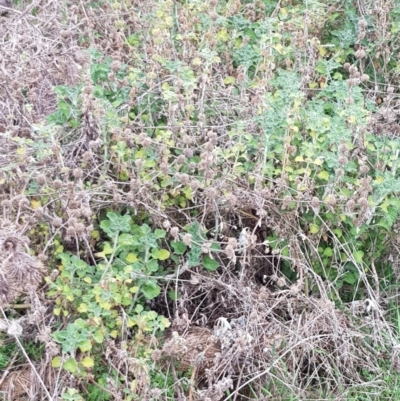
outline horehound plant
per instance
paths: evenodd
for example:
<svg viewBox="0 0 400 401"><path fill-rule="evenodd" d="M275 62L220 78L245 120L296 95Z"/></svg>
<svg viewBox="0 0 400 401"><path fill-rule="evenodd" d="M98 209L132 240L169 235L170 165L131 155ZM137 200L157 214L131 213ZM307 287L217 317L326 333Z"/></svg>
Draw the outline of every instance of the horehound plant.
<svg viewBox="0 0 400 401"><path fill-rule="evenodd" d="M20 312L40 324L38 340L46 345L46 354L39 366L53 395L65 399L172 399L182 397L206 399L276 399L357 396L355 387L385 396L395 388L396 375L383 376L390 363L387 357L397 342L396 331L388 322L396 313L397 286L387 255L387 244L395 240L392 228L400 213L398 161L398 98L399 66L396 56L400 23L395 2L349 1L196 1L51 1L44 3L19 0L0 17L1 75L0 105L0 193L5 219L16 223L31 240L29 252L24 238L6 242L5 255L15 258L29 266L30 280L38 281L41 271L33 268L31 251L48 257L47 299L39 287L30 297L31 310L17 308L15 296L28 290L17 283L1 299L14 302L5 312L10 320ZM155 252L141 252L136 238L128 245L123 238L106 238L100 227L108 212L132 217L136 230L166 230L148 249ZM155 327L168 319L173 322L172 333L158 339ZM157 341L179 341L183 347L166 349ZM7 274L9 282L22 277L19 269ZM192 367L190 374L180 371L173 361ZM398 366L397 352L393 352L393 366ZM59 355L53 337L60 343Z"/></svg>

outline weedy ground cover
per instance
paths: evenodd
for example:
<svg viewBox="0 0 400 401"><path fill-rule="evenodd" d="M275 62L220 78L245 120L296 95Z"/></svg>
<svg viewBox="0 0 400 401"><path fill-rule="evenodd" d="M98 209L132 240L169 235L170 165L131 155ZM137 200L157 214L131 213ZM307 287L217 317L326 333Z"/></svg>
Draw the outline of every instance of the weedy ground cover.
<svg viewBox="0 0 400 401"><path fill-rule="evenodd" d="M350 400L395 399L399 389L399 308L398 304L400 183L399 172L400 132L398 104L399 66L398 58L399 4L394 0L380 2L239 0L51 1L45 4L21 0L1 10L1 69L0 101L0 309L1 313L0 388L6 399L97 400L265 400L336 399Z"/></svg>

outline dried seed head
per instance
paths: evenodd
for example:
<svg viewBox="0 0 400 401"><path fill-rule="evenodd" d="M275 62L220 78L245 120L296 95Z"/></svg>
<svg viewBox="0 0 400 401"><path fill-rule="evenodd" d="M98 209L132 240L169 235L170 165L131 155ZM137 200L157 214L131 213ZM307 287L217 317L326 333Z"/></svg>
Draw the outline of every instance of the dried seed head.
<svg viewBox="0 0 400 401"><path fill-rule="evenodd" d="M338 149L340 153L345 155L346 154L348 153L348 148L346 144L345 143L341 143L338 148Z"/></svg>
<svg viewBox="0 0 400 401"><path fill-rule="evenodd" d="M237 243L238 245L237 239L235 237L232 237L228 238L228 245L232 246L235 250L237 247Z"/></svg>
<svg viewBox="0 0 400 401"><path fill-rule="evenodd" d="M233 194L231 193L225 196L227 197L225 198L229 206L233 207L234 206L237 204L237 197Z"/></svg>
<svg viewBox="0 0 400 401"><path fill-rule="evenodd" d="M212 187L207 187L204 192L206 197L211 200L216 199L217 195L217 191L216 189Z"/></svg>
<svg viewBox="0 0 400 401"><path fill-rule="evenodd" d="M8 208L12 206L12 202L8 199L4 199L6 200L1 201L1 206L4 208Z"/></svg>
<svg viewBox="0 0 400 401"><path fill-rule="evenodd" d="M183 243L188 246L191 246L192 242L192 235L188 233L186 234L182 237L182 239Z"/></svg>
<svg viewBox="0 0 400 401"><path fill-rule="evenodd" d="M69 237L73 237L77 234L76 233L74 226L71 225L67 227L66 232L66 236Z"/></svg>
<svg viewBox="0 0 400 401"><path fill-rule="evenodd" d="M357 59L361 59L366 57L366 53L364 49L360 48L355 52L355 56Z"/></svg>
<svg viewBox="0 0 400 401"><path fill-rule="evenodd" d="M85 233L86 228L84 224L81 222L80 222L75 225L75 230L76 234L80 236L81 235L84 233Z"/></svg>
<svg viewBox="0 0 400 401"><path fill-rule="evenodd" d="M56 179L53 181L53 185L55 189L59 189L63 186L63 182L61 180L57 179Z"/></svg>
<svg viewBox="0 0 400 401"><path fill-rule="evenodd" d="M162 356L161 350L157 349L152 352L152 356L151 356L153 361L156 362L160 360Z"/></svg>
<svg viewBox="0 0 400 401"><path fill-rule="evenodd" d="M116 60L114 60L113 62L112 60L111 66L111 70L115 72L117 72L121 69L121 65L120 61Z"/></svg>
<svg viewBox="0 0 400 401"><path fill-rule="evenodd" d="M35 212L35 216L40 218L41 217L43 216L44 212L44 208L42 207L38 207L37 209L36 207L34 214Z"/></svg>
<svg viewBox="0 0 400 401"><path fill-rule="evenodd" d="M228 244L225 248L224 251L226 256L230 259L235 259L236 255L235 256L235 251L233 247L233 246Z"/></svg>
<svg viewBox="0 0 400 401"><path fill-rule="evenodd" d="M331 207L335 207L337 203L337 201L335 195L331 194L328 197L327 201L326 199L327 204Z"/></svg>
<svg viewBox="0 0 400 401"><path fill-rule="evenodd" d="M90 207L83 207L82 209L81 207L81 212L82 216L87 217L85 218L90 218L93 214L93 213Z"/></svg>
<svg viewBox="0 0 400 401"><path fill-rule="evenodd" d="M175 240L179 239L179 228L175 226L173 228L172 226L170 230L170 234Z"/></svg>
<svg viewBox="0 0 400 401"><path fill-rule="evenodd" d="M200 187L200 183L196 179L192 179L194 180L190 181L189 185L192 191L193 192L194 192Z"/></svg>
<svg viewBox="0 0 400 401"><path fill-rule="evenodd" d="M37 178L37 181L40 186L43 186L45 184L46 180L46 176L43 174L39 174Z"/></svg>
<svg viewBox="0 0 400 401"><path fill-rule="evenodd" d="M204 242L201 247L202 253L207 254L209 254L211 250L212 243L210 242Z"/></svg>
<svg viewBox="0 0 400 401"><path fill-rule="evenodd" d="M318 208L320 203L318 198L314 196L311 201L311 206L315 209L317 209Z"/></svg>
<svg viewBox="0 0 400 401"><path fill-rule="evenodd" d="M194 153L193 149L191 148L186 148L183 150L183 154L186 158L190 158L193 157Z"/></svg>
<svg viewBox="0 0 400 401"><path fill-rule="evenodd" d="M344 174L344 170L342 168L338 168L335 170L335 174L337 177L338 178L342 177Z"/></svg>
<svg viewBox="0 0 400 401"><path fill-rule="evenodd" d="M368 207L368 201L366 197L360 197L358 201L359 206L364 209L364 208Z"/></svg>
<svg viewBox="0 0 400 401"><path fill-rule="evenodd" d="M187 160L185 155L183 154L179 155L176 159L176 163L179 164L183 164Z"/></svg>
<svg viewBox="0 0 400 401"><path fill-rule="evenodd" d="M358 70L357 66L353 65L352 64L349 68L349 72L351 77L353 77L358 71Z"/></svg>
<svg viewBox="0 0 400 401"><path fill-rule="evenodd" d="M351 212L353 211L355 207L355 203L353 199L349 199L346 205L349 211Z"/></svg>
<svg viewBox="0 0 400 401"><path fill-rule="evenodd" d="M73 176L78 179L81 179L83 177L83 173L82 169L78 168L75 168L73 171Z"/></svg>
<svg viewBox="0 0 400 401"><path fill-rule="evenodd" d="M189 145L193 143L194 142L194 138L186 134L184 136L183 134L182 141L185 145Z"/></svg>
<svg viewBox="0 0 400 401"><path fill-rule="evenodd" d="M18 203L19 207L22 208L26 206L29 206L30 203L28 199L29 198L23 197L22 196Z"/></svg>
<svg viewBox="0 0 400 401"><path fill-rule="evenodd" d="M364 19L360 19L358 22L358 27L363 30L367 27L368 24L366 20Z"/></svg>
<svg viewBox="0 0 400 401"><path fill-rule="evenodd" d="M52 221L52 225L55 227L60 227L62 224L62 218L59 217L55 217Z"/></svg>

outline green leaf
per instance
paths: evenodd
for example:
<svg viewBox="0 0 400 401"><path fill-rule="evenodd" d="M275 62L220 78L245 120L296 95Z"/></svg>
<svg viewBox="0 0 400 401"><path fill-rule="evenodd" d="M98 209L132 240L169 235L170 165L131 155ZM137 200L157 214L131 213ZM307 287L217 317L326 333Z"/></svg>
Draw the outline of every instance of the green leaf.
<svg viewBox="0 0 400 401"><path fill-rule="evenodd" d="M143 305L139 304L137 304L135 308L135 312L138 314L141 314L139 313L143 312L144 308Z"/></svg>
<svg viewBox="0 0 400 401"><path fill-rule="evenodd" d="M201 249L202 248L196 245L192 245L192 247L188 255L188 265L192 267L197 266L200 264L200 257L202 253Z"/></svg>
<svg viewBox="0 0 400 401"><path fill-rule="evenodd" d="M159 269L159 265L157 261L158 260L152 259L145 266L147 271L152 272L157 272Z"/></svg>
<svg viewBox="0 0 400 401"><path fill-rule="evenodd" d="M352 285L356 283L358 279L357 275L353 272L346 272L343 278L343 280L347 283Z"/></svg>
<svg viewBox="0 0 400 401"><path fill-rule="evenodd" d="M148 300L152 299L156 297L160 294L161 290L161 289L157 284L156 282L152 280L148 280L147 282L140 287L140 290L143 294Z"/></svg>
<svg viewBox="0 0 400 401"><path fill-rule="evenodd" d="M173 301L175 301L181 298L181 296L175 289L171 289L168 293L169 298Z"/></svg>
<svg viewBox="0 0 400 401"><path fill-rule="evenodd" d="M130 245L136 246L140 244L137 240L132 234L126 233L122 233L118 238L118 245L123 246L132 246Z"/></svg>
<svg viewBox="0 0 400 401"><path fill-rule="evenodd" d="M154 235L155 239L161 239L165 238L166 233L165 231L160 229L156 229L154 232Z"/></svg>
<svg viewBox="0 0 400 401"><path fill-rule="evenodd" d="M100 344L103 343L104 339L104 335L103 334L101 331L102 330L98 330L93 333L93 338L96 342L96 343Z"/></svg>
<svg viewBox="0 0 400 401"><path fill-rule="evenodd" d="M353 254L354 259L356 262L357 263L361 264L363 260L364 252L362 251L355 251Z"/></svg>
<svg viewBox="0 0 400 401"><path fill-rule="evenodd" d="M319 229L318 225L314 224L311 224L310 227L310 232L311 234L315 234L318 233Z"/></svg>
<svg viewBox="0 0 400 401"><path fill-rule="evenodd" d="M339 228L334 229L332 230L335 235L339 238L341 238L343 234L342 230Z"/></svg>
<svg viewBox="0 0 400 401"><path fill-rule="evenodd" d="M63 368L71 373L75 373L76 372L78 368L78 364L76 360L74 358L70 358L63 364Z"/></svg>
<svg viewBox="0 0 400 401"><path fill-rule="evenodd" d="M108 220L109 218L110 224L108 228L107 226L108 231L110 231L115 234L115 233L124 232L129 232L130 230L131 216L127 215L122 216L116 213L112 212L108 212L107 214ZM102 221L100 225L102 229L103 227L103 223Z"/></svg>
<svg viewBox="0 0 400 401"><path fill-rule="evenodd" d="M86 340L79 342L78 346L81 351L82 352L86 352L92 349L92 344L90 340L88 339Z"/></svg>
<svg viewBox="0 0 400 401"><path fill-rule="evenodd" d="M186 252L187 248L187 246L181 241L172 241L170 244L173 249L175 254L180 255L184 254Z"/></svg>
<svg viewBox="0 0 400 401"><path fill-rule="evenodd" d="M218 262L217 262L208 255L205 255L203 261L203 265L207 270L211 271L215 271L219 266Z"/></svg>
<svg viewBox="0 0 400 401"><path fill-rule="evenodd" d="M333 251L332 248L329 247L325 248L325 249L323 253L324 256L331 257L333 255Z"/></svg>
<svg viewBox="0 0 400 401"><path fill-rule="evenodd" d="M159 327L161 331L166 330L164 329L170 327L171 323L166 317L159 315L157 318L158 323L158 327Z"/></svg>

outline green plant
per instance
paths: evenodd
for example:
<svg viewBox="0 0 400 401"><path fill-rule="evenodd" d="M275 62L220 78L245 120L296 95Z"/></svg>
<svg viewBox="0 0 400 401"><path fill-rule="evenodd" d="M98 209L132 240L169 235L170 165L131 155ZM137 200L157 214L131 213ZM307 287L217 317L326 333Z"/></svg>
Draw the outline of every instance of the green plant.
<svg viewBox="0 0 400 401"><path fill-rule="evenodd" d="M160 292L160 287L156 278L151 277L156 274L161 276L164 267L159 263L169 258L169 251L160 247L159 241L165 237L165 231L161 230L152 231L147 224L138 225L133 223L131 216L109 212L106 219L102 220L100 227L112 242L105 241L102 245L102 251L95 254L100 260L96 266L91 266L76 256L69 253L62 253L58 255L61 262L61 273L53 283L49 282L50 289L48 296L54 298L56 303L54 314L67 316L72 312L77 318L64 329L53 333L54 339L61 344L63 355L69 355L65 361L62 357L53 358L53 367L61 366L72 373L82 373L86 369L91 369L94 364L91 354L109 337L116 338L123 334L119 329L125 325L136 332L136 337L140 339L144 333L160 333L170 324L166 318L147 308L146 301L157 297ZM77 350L87 355L77 360ZM94 236L98 236L99 232L94 232Z"/></svg>

